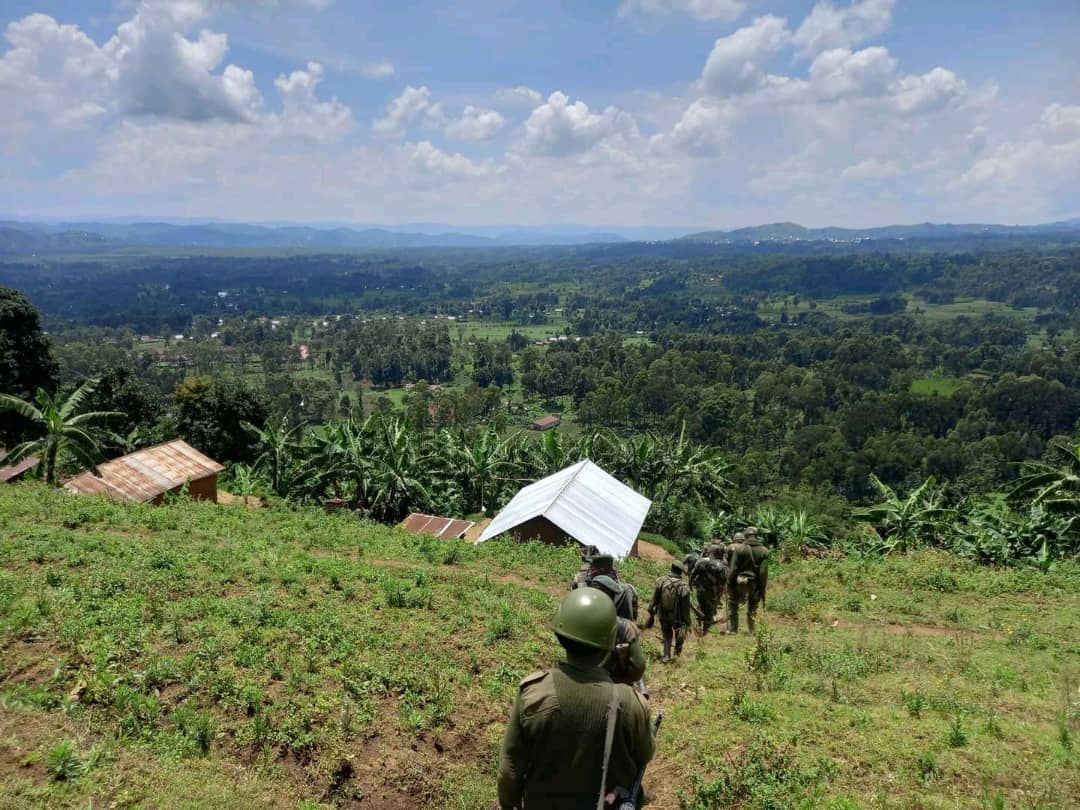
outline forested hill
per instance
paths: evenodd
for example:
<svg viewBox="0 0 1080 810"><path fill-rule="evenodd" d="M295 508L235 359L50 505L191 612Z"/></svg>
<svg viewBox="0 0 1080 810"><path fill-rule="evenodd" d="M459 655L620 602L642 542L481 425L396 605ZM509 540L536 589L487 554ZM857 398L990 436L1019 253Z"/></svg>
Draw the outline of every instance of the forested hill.
<svg viewBox="0 0 1080 810"><path fill-rule="evenodd" d="M1002 237L1027 237L1046 238L1052 236L1072 240L1080 233L1080 218L1064 221L1028 226L1014 226L990 224L942 224L924 223L912 225L897 225L857 229L836 227L808 228L789 222L768 224L725 231L721 230L689 234L682 240L702 242L805 242L809 241L850 242L869 240L921 240L972 239Z"/></svg>

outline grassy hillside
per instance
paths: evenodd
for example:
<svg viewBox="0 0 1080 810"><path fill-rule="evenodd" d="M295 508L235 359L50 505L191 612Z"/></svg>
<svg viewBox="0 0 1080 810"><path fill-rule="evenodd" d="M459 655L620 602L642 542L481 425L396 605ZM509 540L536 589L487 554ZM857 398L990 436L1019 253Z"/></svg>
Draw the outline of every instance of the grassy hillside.
<svg viewBox="0 0 1080 810"><path fill-rule="evenodd" d="M574 551L491 543L477 548L414 538L402 532L318 514L179 503L157 508L71 498L28 484L0 488L0 807L228 807L491 808L497 744L518 678L556 657L546 623L577 562ZM803 561L775 567L766 629L756 637L692 639L682 663L663 669L655 633L645 633L654 701L668 717L648 781L658 808L1066 807L1080 795L1080 568L1066 564L1051 572L981 569L930 554L886 561ZM624 572L644 590L657 570L651 564L631 562Z"/></svg>

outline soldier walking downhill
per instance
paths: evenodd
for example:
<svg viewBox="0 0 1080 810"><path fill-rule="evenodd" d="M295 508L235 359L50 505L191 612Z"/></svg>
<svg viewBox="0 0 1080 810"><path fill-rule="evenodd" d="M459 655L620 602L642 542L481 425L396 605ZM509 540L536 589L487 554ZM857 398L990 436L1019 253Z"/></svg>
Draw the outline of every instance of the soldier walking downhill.
<svg viewBox="0 0 1080 810"><path fill-rule="evenodd" d="M616 645L617 617L611 599L595 588L580 588L565 596L558 609L552 628L566 652L566 661L549 670L532 673L521 682L506 729L499 758L498 797L501 810L592 810L605 804L608 796L627 794L654 753L647 703L629 686L614 683L602 663Z"/></svg>
<svg viewBox="0 0 1080 810"><path fill-rule="evenodd" d="M769 550L762 542L755 527L750 527L745 530L745 543L735 543L731 548L728 578L728 632L736 635L738 631L739 606L742 601L747 601L747 625L750 633L754 633L756 613L759 604L764 602L767 583Z"/></svg>
<svg viewBox="0 0 1080 810"><path fill-rule="evenodd" d="M616 608L618 619L616 644L612 653L603 665L615 682L633 686L643 679L646 667L646 662L639 638L639 633L633 617L629 613L630 606L623 586L605 575L594 577L589 587L602 591L611 598Z"/></svg>
<svg viewBox="0 0 1080 810"><path fill-rule="evenodd" d="M721 596L724 591L726 583L726 571L720 562L709 554L699 559L690 577L690 584L696 594L700 613L699 618L702 636L707 634L710 628L715 621L715 616Z"/></svg>
<svg viewBox="0 0 1080 810"><path fill-rule="evenodd" d="M656 579L654 593L648 610L649 618L645 626L651 629L658 613L660 621L663 640L663 650L662 663L667 663L671 661L672 645L674 641L674 654L677 658L681 654L690 622L691 610L690 589L683 577L685 566L683 562L676 560L671 563L671 572Z"/></svg>

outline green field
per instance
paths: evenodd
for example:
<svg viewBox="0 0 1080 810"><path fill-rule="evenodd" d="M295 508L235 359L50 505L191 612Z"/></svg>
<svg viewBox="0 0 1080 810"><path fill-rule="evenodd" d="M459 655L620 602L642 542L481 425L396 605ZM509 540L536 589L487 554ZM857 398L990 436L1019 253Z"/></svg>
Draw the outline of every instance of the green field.
<svg viewBox="0 0 1080 810"><path fill-rule="evenodd" d="M423 539L349 518L274 509L252 510L181 501L161 507L131 506L49 492L38 484L0 488L0 807L255 807L492 808L497 744L519 678L556 657L547 622L578 561L574 550L496 542L477 547ZM1068 807L1080 796L1080 568L1064 562L1053 571L988 569L927 553L887 560L805 560L774 566L767 613L759 636L692 638L681 662L663 668L655 632L644 633L653 703L667 718L647 783L657 808L847 808ZM631 561L622 571L644 591L664 564Z"/></svg>
<svg viewBox="0 0 1080 810"><path fill-rule="evenodd" d="M963 385L963 380L957 378L936 376L912 380L910 387L910 391L915 394L949 396Z"/></svg>

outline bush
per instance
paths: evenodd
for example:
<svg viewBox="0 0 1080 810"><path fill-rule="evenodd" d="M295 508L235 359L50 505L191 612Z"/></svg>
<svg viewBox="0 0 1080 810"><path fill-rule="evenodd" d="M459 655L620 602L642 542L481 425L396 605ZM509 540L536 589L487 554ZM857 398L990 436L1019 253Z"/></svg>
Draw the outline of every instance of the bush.
<svg viewBox="0 0 1080 810"><path fill-rule="evenodd" d="M917 771L922 782L928 783L934 780L939 774L939 767L935 755L928 751L921 754L917 760Z"/></svg>
<svg viewBox="0 0 1080 810"><path fill-rule="evenodd" d="M47 758L47 772L50 778L55 781L71 781L82 775L84 771L84 763L78 755L75 743L69 740L57 743L49 752Z"/></svg>

